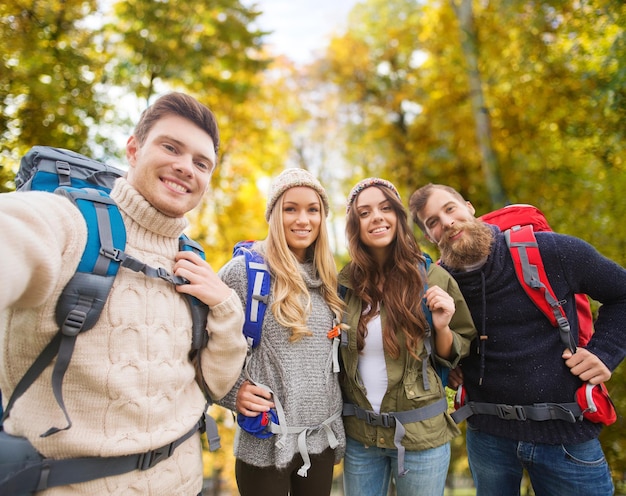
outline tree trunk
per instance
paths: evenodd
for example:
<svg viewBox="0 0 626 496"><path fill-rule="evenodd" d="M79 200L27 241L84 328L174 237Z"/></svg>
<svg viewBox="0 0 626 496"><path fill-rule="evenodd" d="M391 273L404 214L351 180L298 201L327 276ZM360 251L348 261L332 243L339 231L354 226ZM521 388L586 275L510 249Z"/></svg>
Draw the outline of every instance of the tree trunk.
<svg viewBox="0 0 626 496"><path fill-rule="evenodd" d="M472 9L472 0L449 0L458 20L460 32L462 51L465 59L469 82L471 103L476 125L476 134L481 157L481 164L488 193L493 207L495 208L503 206L508 202L500 179L498 161L492 145L490 115L484 99L481 77L478 66L478 44Z"/></svg>

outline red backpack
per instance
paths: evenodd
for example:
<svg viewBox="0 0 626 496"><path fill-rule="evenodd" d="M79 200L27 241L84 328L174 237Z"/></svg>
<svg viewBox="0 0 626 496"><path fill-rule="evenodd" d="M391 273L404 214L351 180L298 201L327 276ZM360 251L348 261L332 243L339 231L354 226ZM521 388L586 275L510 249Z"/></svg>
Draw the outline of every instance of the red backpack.
<svg viewBox="0 0 626 496"><path fill-rule="evenodd" d="M537 208L531 205L523 204L515 204L507 206L486 214L480 217L484 222L498 226L505 234L514 263L518 279L530 298L547 317L555 327L559 327L564 332L568 332L561 328L565 324L569 327L563 308L553 292L545 272L534 234L541 231L552 231L544 214ZM578 345L583 346L587 344L593 333L593 319L588 299L585 294L576 294L575 299L579 326L578 335ZM574 352L576 343L573 344L572 352Z"/></svg>
<svg viewBox="0 0 626 496"><path fill-rule="evenodd" d="M579 294L575 296L579 323L578 344L574 342L568 320L561 304L556 297L547 278L534 233L536 231L552 231L543 213L534 206L517 204L504 207L479 217L484 222L498 226L504 233L512 257L519 282L530 298L560 332L563 343L574 353L577 345L584 346L589 340L593 332L593 323L588 299L585 295ZM604 384L592 385L585 382L578 390L573 402L565 404L507 405L476 402L467 397L465 389L461 384L458 388L455 399L455 411L451 415L455 422L459 423L474 414L494 415L507 420L540 420L558 419L570 422L575 422L585 418L591 421L609 425L616 421L616 411Z"/></svg>
<svg viewBox="0 0 626 496"><path fill-rule="evenodd" d="M571 334L568 320L560 302L556 297L547 278L534 233L536 231L552 231L543 213L532 205L514 204L483 215L480 219L487 223L496 225L503 231L513 259L517 276L521 285L531 299L561 333L561 340L574 354L577 346ZM591 421L609 425L616 421L616 411L604 384L592 385L586 382L577 391L575 401L567 404L543 404L528 406L512 405L502 405L474 402L467 398L464 387L459 385L455 399L455 412L450 414L457 424L474 414L483 414L496 415L503 419L524 420L528 419L537 420L559 419L571 422L585 418ZM589 341L593 332L593 322L589 302L585 294L576 294L575 299L579 324L578 345L583 346Z"/></svg>

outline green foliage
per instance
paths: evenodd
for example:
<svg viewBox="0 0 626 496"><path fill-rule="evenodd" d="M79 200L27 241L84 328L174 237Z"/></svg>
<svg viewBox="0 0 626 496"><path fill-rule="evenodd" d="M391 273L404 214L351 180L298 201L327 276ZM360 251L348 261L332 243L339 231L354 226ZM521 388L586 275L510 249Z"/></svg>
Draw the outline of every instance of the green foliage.
<svg viewBox="0 0 626 496"><path fill-rule="evenodd" d="M87 143L90 129L107 108L98 96L96 86L101 77L103 66L103 57L95 48L94 32L85 26L84 19L94 10L96 1L73 0L3 2L0 6L0 36L4 42L0 70L0 156L10 169L14 169L18 159L24 151L36 144L57 144L79 151L88 151Z"/></svg>
<svg viewBox="0 0 626 496"><path fill-rule="evenodd" d="M183 87L194 94L219 94L237 102L244 101L252 87L249 77L266 66L266 62L259 59L262 32L248 29L260 12L245 7L237 0L183 2L142 0L118 1L114 4L112 21L104 27L105 47L116 54L111 63L110 71L113 83L123 85L139 97L149 101L161 83Z"/></svg>
<svg viewBox="0 0 626 496"><path fill-rule="evenodd" d="M346 32L332 39L319 76L338 85L349 136L347 158L357 179L369 175L380 175L396 183L406 201L413 190L431 181L452 185L472 201L480 215L497 207L485 183L484 151L478 143L487 136L498 163L497 175L509 202L532 203L543 209L555 230L579 236L622 265L626 263L626 230L623 226L626 210L623 194L626 189L626 98L626 5L610 0L592 2L503 0L480 2L460 0L421 2L410 0L367 0L354 7ZM624 420L604 430L602 440L617 481L626 468L626 453L623 448ZM619 411L626 411L625 371L621 365L609 385ZM472 100L477 90L484 93L489 129L479 128ZM476 53L466 49L469 38L474 37Z"/></svg>
<svg viewBox="0 0 626 496"><path fill-rule="evenodd" d="M243 6L238 0L203 1L190 4L148 0L99 4L94 0L41 1L26 0L0 4L0 31L5 47L0 68L0 155L3 167L0 173L0 185L5 190L12 189L11 178L22 155L33 145L46 144L72 149L103 160L122 157L115 141L129 135L141 109L158 93L179 89L189 92L218 111L224 100L230 105L246 103L255 93L259 84L257 74L268 65L262 54L262 32L249 28L260 12ZM238 129L245 129L250 122L238 121Z"/></svg>
<svg viewBox="0 0 626 496"><path fill-rule="evenodd" d="M579 236L593 242L607 255L624 264L626 231L618 228L626 206L620 197L626 182L625 146L626 110L624 102L626 46L625 41L626 6L615 1L585 2L532 2L507 0L473 4L480 81L490 119L490 141L499 165L498 177L510 202L534 203L544 210L557 230ZM471 104L472 92L462 43L469 34L461 30L452 5L466 4L468 0L453 3L404 0L372 0L356 5L345 34L332 38L320 77L337 83L350 129L347 158L357 176L380 174L397 183L404 197L426 182L444 182L457 188L474 203L480 214L495 208L485 184L483 155L477 145L479 133Z"/></svg>

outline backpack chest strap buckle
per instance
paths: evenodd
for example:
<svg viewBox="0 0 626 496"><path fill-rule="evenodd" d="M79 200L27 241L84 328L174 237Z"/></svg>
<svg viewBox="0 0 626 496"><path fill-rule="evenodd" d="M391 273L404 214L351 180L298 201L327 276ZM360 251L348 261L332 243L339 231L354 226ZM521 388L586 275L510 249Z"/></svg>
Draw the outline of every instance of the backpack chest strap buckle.
<svg viewBox="0 0 626 496"><path fill-rule="evenodd" d="M527 420L527 416L524 407L520 405L514 405L496 404L496 412L498 417L505 420L518 420L522 421Z"/></svg>
<svg viewBox="0 0 626 496"><path fill-rule="evenodd" d="M374 426L389 427L395 427L396 421L394 417L387 413L378 413L371 411L365 411L365 416L364 420L370 425Z"/></svg>
<svg viewBox="0 0 626 496"><path fill-rule="evenodd" d="M175 442L150 451L142 454L138 458L138 463L137 468L140 470L147 470L153 467L158 463L170 457L174 450L175 446Z"/></svg>

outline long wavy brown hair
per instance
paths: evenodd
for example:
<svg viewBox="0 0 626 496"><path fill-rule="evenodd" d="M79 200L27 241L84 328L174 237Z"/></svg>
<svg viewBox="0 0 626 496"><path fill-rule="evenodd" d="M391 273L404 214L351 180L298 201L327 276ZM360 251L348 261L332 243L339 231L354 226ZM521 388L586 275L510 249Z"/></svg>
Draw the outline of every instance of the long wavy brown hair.
<svg viewBox="0 0 626 496"><path fill-rule="evenodd" d="M417 349L425 335L426 321L421 303L423 295L426 272L424 264L425 260L414 236L408 225L407 213L400 201L390 189L381 185L372 185L382 191L397 216L397 226L396 237L389 247L388 256L383 266L379 265L367 246L360 239L360 221L356 207L356 200L347 215L346 232L351 260L349 275L353 291L362 301L362 312L357 331L357 349L362 352L367 332L367 324L377 314L376 309L385 307L385 320L383 324L383 343L385 351L393 358L398 358L400 354L400 344L396 336L396 331L401 331L405 338L405 344L409 353L418 360ZM373 310L364 313L368 308Z"/></svg>

